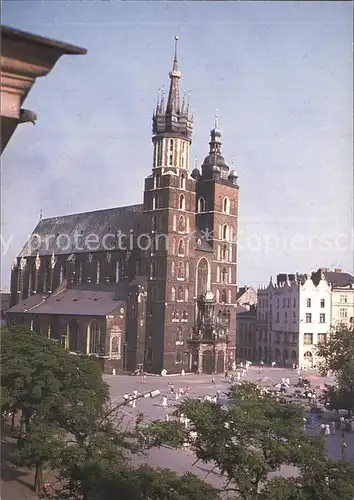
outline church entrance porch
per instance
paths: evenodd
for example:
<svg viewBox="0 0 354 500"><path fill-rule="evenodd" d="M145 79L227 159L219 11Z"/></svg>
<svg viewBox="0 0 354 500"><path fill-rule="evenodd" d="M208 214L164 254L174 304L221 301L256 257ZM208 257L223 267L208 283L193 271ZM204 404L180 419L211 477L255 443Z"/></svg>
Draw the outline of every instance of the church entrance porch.
<svg viewBox="0 0 354 500"><path fill-rule="evenodd" d="M227 342L200 342L190 339L188 343L189 345L189 369L191 372L208 374L217 373L224 373L226 369L227 351Z"/></svg>

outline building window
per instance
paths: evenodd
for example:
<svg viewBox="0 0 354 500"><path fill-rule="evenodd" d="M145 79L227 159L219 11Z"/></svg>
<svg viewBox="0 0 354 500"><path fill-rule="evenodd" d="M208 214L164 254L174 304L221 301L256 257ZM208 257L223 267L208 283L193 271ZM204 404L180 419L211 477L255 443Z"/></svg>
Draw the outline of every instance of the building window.
<svg viewBox="0 0 354 500"><path fill-rule="evenodd" d="M141 267L140 260L137 260L136 263L135 275L138 276L139 276L141 271Z"/></svg>
<svg viewBox="0 0 354 500"><path fill-rule="evenodd" d="M185 302L188 302L189 300L189 290L190 289L186 288L185 293Z"/></svg>
<svg viewBox="0 0 354 500"><path fill-rule="evenodd" d="M227 283L228 279L228 271L226 267L223 267L221 274L221 279L222 283Z"/></svg>
<svg viewBox="0 0 354 500"><path fill-rule="evenodd" d="M221 303L227 303L227 294L225 289L223 289L221 295Z"/></svg>
<svg viewBox="0 0 354 500"><path fill-rule="evenodd" d="M183 353L181 349L177 348L176 350L175 357L175 363L178 364L182 364L183 362Z"/></svg>
<svg viewBox="0 0 354 500"><path fill-rule="evenodd" d="M347 295L340 295L340 303L347 303Z"/></svg>
<svg viewBox="0 0 354 500"><path fill-rule="evenodd" d="M185 232L185 219L183 215L181 215L178 220L178 232Z"/></svg>
<svg viewBox="0 0 354 500"><path fill-rule="evenodd" d="M225 224L222 229L222 238L224 241L228 241L229 237L229 228L227 224Z"/></svg>
<svg viewBox="0 0 354 500"><path fill-rule="evenodd" d="M96 265L96 284L99 284L100 282L100 262L98 261Z"/></svg>
<svg viewBox="0 0 354 500"><path fill-rule="evenodd" d="M326 314L322 313L320 315L320 323L324 323L326 322L325 319L325 315Z"/></svg>
<svg viewBox="0 0 354 500"><path fill-rule="evenodd" d="M152 198L152 209L154 210L158 208L158 195L156 194L154 194Z"/></svg>
<svg viewBox="0 0 354 500"><path fill-rule="evenodd" d="M345 319L347 318L347 309L345 308L340 308L339 314L340 318Z"/></svg>
<svg viewBox="0 0 354 500"><path fill-rule="evenodd" d="M210 268L208 262L205 258L202 258L199 262L197 266L197 275L196 279L197 283L197 294L198 296L204 293L208 290L210 283Z"/></svg>
<svg viewBox="0 0 354 500"><path fill-rule="evenodd" d="M205 212L206 210L206 202L204 198L202 197L200 197L198 201L198 210L199 214L201 212Z"/></svg>
<svg viewBox="0 0 354 500"><path fill-rule="evenodd" d="M306 304L307 302L307 307L311 307L311 298L307 298Z"/></svg>
<svg viewBox="0 0 354 500"><path fill-rule="evenodd" d="M189 263L186 263L185 271L185 275L186 279L189 279Z"/></svg>
<svg viewBox="0 0 354 500"><path fill-rule="evenodd" d="M172 166L173 166L173 161L174 143L173 139L170 139L169 142L169 165Z"/></svg>
<svg viewBox="0 0 354 500"><path fill-rule="evenodd" d="M323 308L325 307L325 299L321 299L320 303L320 307Z"/></svg>
<svg viewBox="0 0 354 500"><path fill-rule="evenodd" d="M181 196L180 194L179 201L179 209L181 210L185 210L185 198L183 194Z"/></svg>
<svg viewBox="0 0 354 500"><path fill-rule="evenodd" d="M183 239L182 238L179 242L178 249L178 255L180 256L184 256L185 254L185 243Z"/></svg>
<svg viewBox="0 0 354 500"><path fill-rule="evenodd" d="M172 286L171 293L171 301L174 302L175 302L176 298L176 289L173 287Z"/></svg>
<svg viewBox="0 0 354 500"><path fill-rule="evenodd" d="M184 279L185 277L185 267L183 262L181 260L178 265L177 276L178 279Z"/></svg>
<svg viewBox="0 0 354 500"><path fill-rule="evenodd" d="M228 260L228 248L226 244L222 246L221 256L221 260Z"/></svg>
<svg viewBox="0 0 354 500"><path fill-rule="evenodd" d="M292 322L295 323L296 323L296 314L297 313L293 312L293 318Z"/></svg>
<svg viewBox="0 0 354 500"><path fill-rule="evenodd" d="M228 303L231 304L232 302L232 292L230 289L228 292Z"/></svg>
<svg viewBox="0 0 354 500"><path fill-rule="evenodd" d="M279 310L276 314L276 322L279 323Z"/></svg>
<svg viewBox="0 0 354 500"><path fill-rule="evenodd" d="M157 220L156 216L153 216L151 220L151 231L153 232L157 231Z"/></svg>
<svg viewBox="0 0 354 500"><path fill-rule="evenodd" d="M305 333L304 336L304 344L308 345L313 344L313 334L311 333Z"/></svg>
<svg viewBox="0 0 354 500"><path fill-rule="evenodd" d="M100 336L100 329L98 324L96 321L92 321L89 326L89 354L99 354Z"/></svg>
<svg viewBox="0 0 354 500"><path fill-rule="evenodd" d="M156 279L156 264L153 260L150 265L150 279Z"/></svg>
<svg viewBox="0 0 354 500"><path fill-rule="evenodd" d="M160 142L159 141L157 145L158 147L158 159L157 164L159 167L162 163L162 143Z"/></svg>
<svg viewBox="0 0 354 500"><path fill-rule="evenodd" d="M179 314L178 316L178 311L175 309L172 314L172 320L178 320Z"/></svg>
<svg viewBox="0 0 354 500"><path fill-rule="evenodd" d="M65 276L64 269L64 265L61 265L60 270L60 272L59 283L62 284Z"/></svg>
<svg viewBox="0 0 354 500"><path fill-rule="evenodd" d="M159 188L160 186L160 176L157 172L154 177L154 188Z"/></svg>
<svg viewBox="0 0 354 500"><path fill-rule="evenodd" d="M113 336L111 340L111 353L116 355L119 356L120 356L121 352L121 340L120 336Z"/></svg>
<svg viewBox="0 0 354 500"><path fill-rule="evenodd" d="M288 314L286 310L285 312L285 323L289 322L288 321Z"/></svg>
<svg viewBox="0 0 354 500"><path fill-rule="evenodd" d="M188 315L187 311L184 310L182 314L182 318L183 320L187 320L188 319Z"/></svg>
<svg viewBox="0 0 354 500"><path fill-rule="evenodd" d="M180 326L177 327L176 344L180 345L183 344L183 338L182 327Z"/></svg>
<svg viewBox="0 0 354 500"><path fill-rule="evenodd" d="M320 334L317 334L317 342L318 344L322 344L326 342L326 334L322 333L318 333Z"/></svg>
<svg viewBox="0 0 354 500"><path fill-rule="evenodd" d="M172 262L171 265L171 273L172 277L175 277L175 262Z"/></svg>
<svg viewBox="0 0 354 500"><path fill-rule="evenodd" d="M180 286L177 291L177 301L183 301L183 288Z"/></svg>
<svg viewBox="0 0 354 500"><path fill-rule="evenodd" d="M296 307L296 299L294 296L293 303L293 307Z"/></svg>
<svg viewBox="0 0 354 500"><path fill-rule="evenodd" d="M227 198L224 198L223 205L223 212L227 214L231 213L230 212L230 202L229 198L225 197Z"/></svg>
<svg viewBox="0 0 354 500"><path fill-rule="evenodd" d="M312 317L311 313L306 313L306 323L311 323L312 321Z"/></svg>
<svg viewBox="0 0 354 500"><path fill-rule="evenodd" d="M186 179L184 174L182 173L180 177L180 189L181 189L185 190L186 188Z"/></svg>
<svg viewBox="0 0 354 500"><path fill-rule="evenodd" d="M121 258L117 261L116 266L116 274L115 278L116 283L123 281L123 261Z"/></svg>
<svg viewBox="0 0 354 500"><path fill-rule="evenodd" d="M290 308L290 298L288 298L287 301L287 307Z"/></svg>

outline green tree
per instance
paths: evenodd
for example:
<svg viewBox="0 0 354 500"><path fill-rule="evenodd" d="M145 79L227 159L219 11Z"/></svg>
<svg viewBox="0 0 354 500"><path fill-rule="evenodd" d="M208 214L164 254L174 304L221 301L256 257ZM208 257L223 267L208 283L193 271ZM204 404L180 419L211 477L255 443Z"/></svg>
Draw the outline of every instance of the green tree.
<svg viewBox="0 0 354 500"><path fill-rule="evenodd" d="M317 350L317 355L323 359L319 364L319 369L324 376L328 371L332 371L335 373L340 373L344 365L353 361L354 359L354 332L350 330L344 325L341 324L337 327L332 329L331 333L327 337L326 341L318 345Z"/></svg>
<svg viewBox="0 0 354 500"><path fill-rule="evenodd" d="M151 446L159 446L162 440L168 438L169 443L178 443L188 440L197 459L215 466L225 478L225 491L233 492L236 499L251 500L260 498L288 500L294 498L308 500L321 497L313 497L311 487L313 477L330 477L329 470L334 464L327 459L323 438L311 438L303 432L303 409L297 405L278 402L270 395L262 394L253 384L243 384L229 392L227 410L212 403L189 400L181 404L180 410L190 419L191 427L197 435L191 435L176 423L168 431L169 423L154 422L148 431ZM299 477L288 479L270 479L270 473L279 473L281 466L286 464L294 466L294 475L299 472ZM344 465L340 462L335 466L342 474ZM348 466L348 470L354 471L353 466ZM302 497L297 495L297 491L301 493Z"/></svg>

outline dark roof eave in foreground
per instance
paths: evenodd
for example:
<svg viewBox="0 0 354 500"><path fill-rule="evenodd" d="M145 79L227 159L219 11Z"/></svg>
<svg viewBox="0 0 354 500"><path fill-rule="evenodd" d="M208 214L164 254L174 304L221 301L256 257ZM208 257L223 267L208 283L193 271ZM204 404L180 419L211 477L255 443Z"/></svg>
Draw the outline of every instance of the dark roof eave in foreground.
<svg viewBox="0 0 354 500"><path fill-rule="evenodd" d="M31 42L34 44L50 47L59 50L62 54L81 55L85 55L87 52L87 50L81 47L40 36L13 28L6 26L1 25L1 34L2 42L7 39L13 38L17 40L20 39Z"/></svg>

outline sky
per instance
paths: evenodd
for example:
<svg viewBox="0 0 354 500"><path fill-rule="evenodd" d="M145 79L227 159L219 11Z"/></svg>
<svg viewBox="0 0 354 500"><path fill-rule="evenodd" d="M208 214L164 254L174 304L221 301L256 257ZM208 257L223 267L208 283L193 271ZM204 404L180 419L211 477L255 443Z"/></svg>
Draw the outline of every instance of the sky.
<svg viewBox="0 0 354 500"><path fill-rule="evenodd" d="M84 47L89 51L85 56L63 56L48 76L37 80L24 105L38 114L37 125L25 124L19 126L2 157L2 240L1 287L8 290L11 263L37 224L41 209L44 218L142 202L144 178L152 172L151 120L158 88L163 84L167 89L174 50L174 36L179 35L179 65L182 73L181 88L191 90L191 103L194 113L194 128L191 159L200 165L208 152L209 135L217 108L225 159L239 174L239 223L238 284L258 287L279 273L308 272L319 267L340 267L353 273L353 169L352 156L353 118L352 4L348 2L223 2L11 1L2 4L2 24Z"/></svg>

